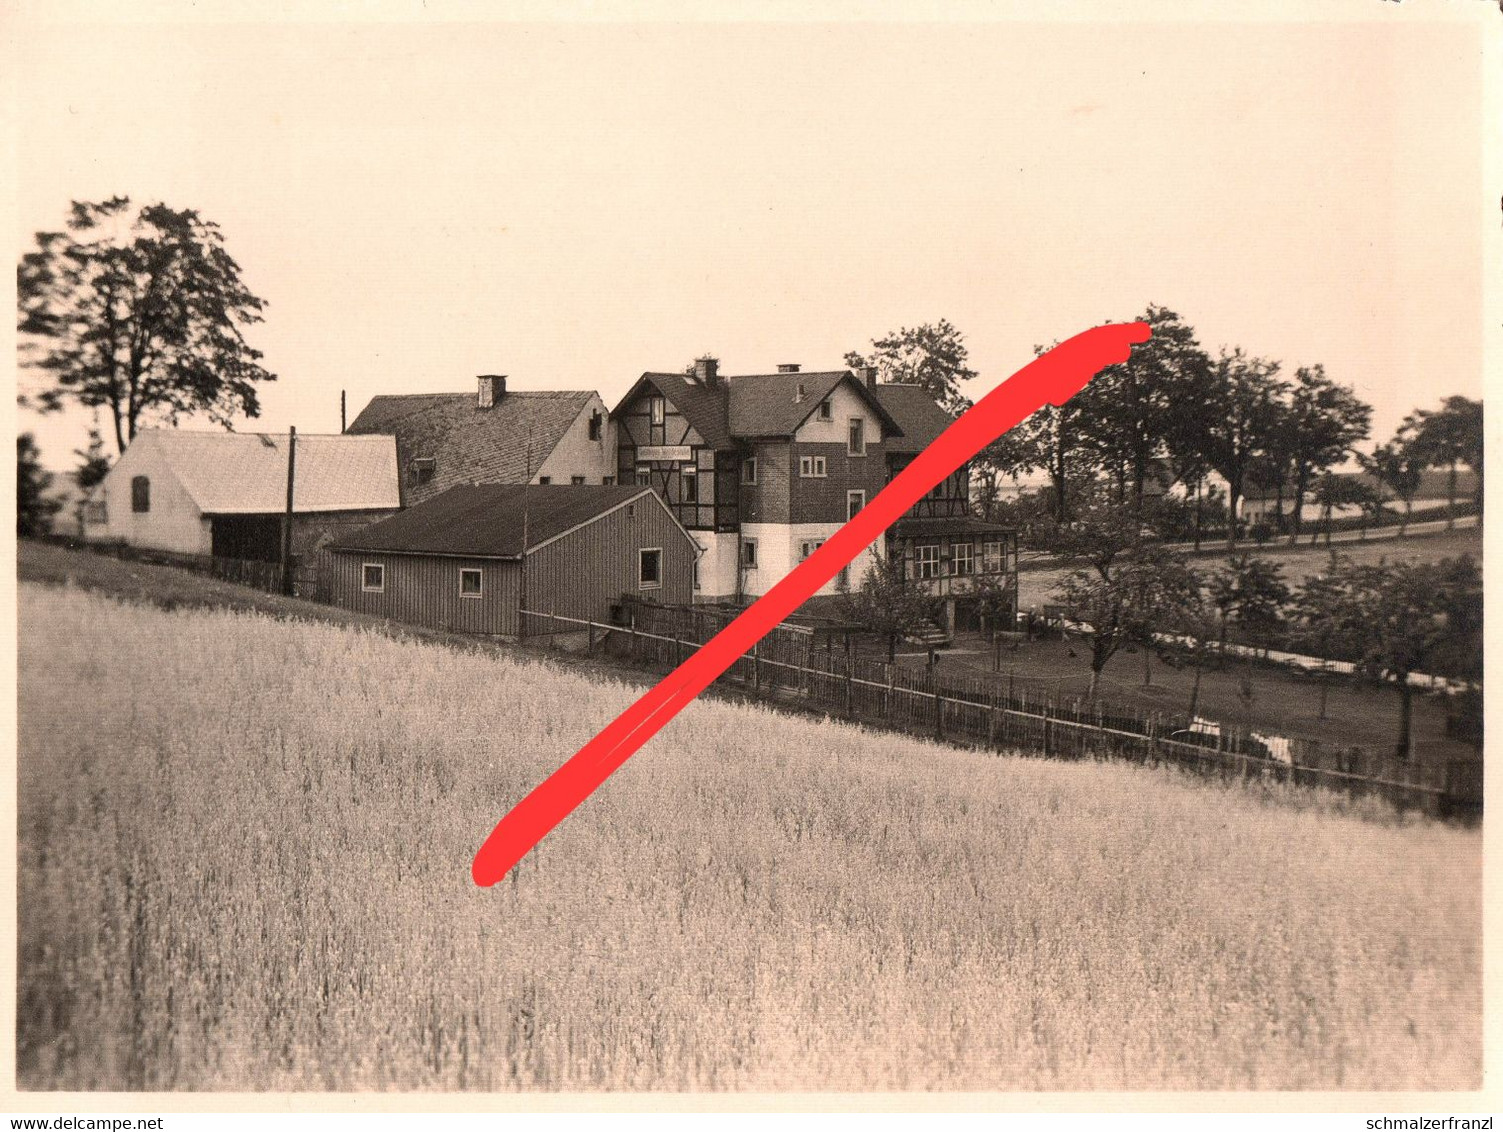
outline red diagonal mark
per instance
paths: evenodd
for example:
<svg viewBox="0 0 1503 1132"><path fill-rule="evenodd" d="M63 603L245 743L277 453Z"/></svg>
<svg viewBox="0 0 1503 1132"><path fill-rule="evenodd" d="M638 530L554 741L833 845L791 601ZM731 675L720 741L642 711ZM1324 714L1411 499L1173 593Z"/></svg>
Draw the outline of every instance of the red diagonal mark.
<svg viewBox="0 0 1503 1132"><path fill-rule="evenodd" d="M522 857L677 713L884 532L930 490L1002 434L1047 403L1062 405L1104 367L1127 361L1131 346L1151 337L1148 324L1141 322L1098 327L1065 341L1023 368L956 420L864 508L783 579L610 724L522 800L498 823L475 856L471 874L478 885L489 886L501 880Z"/></svg>

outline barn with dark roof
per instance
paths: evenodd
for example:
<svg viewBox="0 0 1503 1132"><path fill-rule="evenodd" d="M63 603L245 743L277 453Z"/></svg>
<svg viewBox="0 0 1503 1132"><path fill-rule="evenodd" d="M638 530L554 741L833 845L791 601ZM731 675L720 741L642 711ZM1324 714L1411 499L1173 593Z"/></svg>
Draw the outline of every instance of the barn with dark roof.
<svg viewBox="0 0 1503 1132"><path fill-rule="evenodd" d="M674 605L691 603L697 547L658 494L643 486L490 485L459 486L351 535L330 548L329 599L342 607L406 622L462 632L512 637L555 631L561 623L521 616L524 610L604 623L624 596Z"/></svg>

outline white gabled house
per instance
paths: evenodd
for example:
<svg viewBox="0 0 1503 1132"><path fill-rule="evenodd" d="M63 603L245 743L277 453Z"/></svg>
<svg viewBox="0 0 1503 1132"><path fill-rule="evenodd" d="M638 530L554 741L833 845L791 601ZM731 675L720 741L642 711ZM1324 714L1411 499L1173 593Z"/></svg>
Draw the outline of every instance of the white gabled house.
<svg viewBox="0 0 1503 1132"><path fill-rule="evenodd" d="M115 542L171 554L268 561L280 558L288 479L289 438L285 435L152 429L140 432L84 504L82 534L89 541ZM400 508L396 444L391 436L298 435L294 463L293 554L303 555L355 530L394 514Z"/></svg>

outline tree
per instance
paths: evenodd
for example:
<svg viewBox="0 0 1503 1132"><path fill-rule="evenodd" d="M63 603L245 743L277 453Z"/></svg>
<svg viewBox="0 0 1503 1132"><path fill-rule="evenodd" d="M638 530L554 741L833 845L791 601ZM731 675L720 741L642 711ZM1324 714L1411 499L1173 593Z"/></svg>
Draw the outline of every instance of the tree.
<svg viewBox="0 0 1503 1132"><path fill-rule="evenodd" d="M105 478L112 465L105 451L102 435L97 426L88 430L89 441L86 449L74 449L74 455L79 457L80 463L72 475L81 492L86 493Z"/></svg>
<svg viewBox="0 0 1503 1132"><path fill-rule="evenodd" d="M61 505L59 501L48 497L46 493L54 478L41 467L39 450L32 433L24 433L17 436L17 534L21 537L33 537L50 533L53 517Z"/></svg>
<svg viewBox="0 0 1503 1132"><path fill-rule="evenodd" d="M1395 685L1401 696L1401 719L1395 753L1407 759L1412 749L1413 688L1409 678L1442 653L1460 654L1460 668L1470 673L1481 673L1482 587L1479 570L1469 557L1426 563L1403 561L1362 566L1341 558L1334 561L1318 591L1305 599L1314 606L1302 610L1307 625L1318 628L1354 665L1358 673L1376 685Z"/></svg>
<svg viewBox="0 0 1503 1132"><path fill-rule="evenodd" d="M1290 591L1282 576L1282 567L1277 563L1243 553L1228 559L1209 579L1210 598L1221 618L1219 641L1224 652L1231 625L1236 625L1253 644L1266 646L1283 623L1282 610L1291 598Z"/></svg>
<svg viewBox="0 0 1503 1132"><path fill-rule="evenodd" d="M1357 397L1351 388L1339 384L1327 376L1321 364L1298 369L1290 389L1289 400L1281 433L1285 440L1293 482L1294 502L1292 542L1297 540L1302 530L1302 506L1314 477L1344 462L1353 452L1356 444L1366 439L1370 433L1371 407Z"/></svg>
<svg viewBox="0 0 1503 1132"><path fill-rule="evenodd" d="M1195 671L1187 713L1192 722L1196 717L1203 673L1212 652L1212 645L1222 633L1223 615L1209 593L1208 580L1204 573L1186 564L1181 572L1181 584L1170 591L1173 600L1166 612L1164 629L1180 636L1187 645L1188 662Z"/></svg>
<svg viewBox="0 0 1503 1132"><path fill-rule="evenodd" d="M967 365L968 353L961 332L945 319L935 323L903 328L881 339L874 339L868 354L852 351L846 354L845 363L852 368L875 367L881 379L888 382L922 386L951 416L957 416L972 404L962 393L959 386L978 375Z"/></svg>
<svg viewBox="0 0 1503 1132"><path fill-rule="evenodd" d="M1445 397L1441 410L1418 410L1405 420L1401 430L1409 436L1415 452L1423 458L1427 466L1448 468L1448 529L1454 528L1458 464L1465 463L1476 475L1475 499L1480 508L1483 494L1483 403L1460 396Z"/></svg>
<svg viewBox="0 0 1503 1132"><path fill-rule="evenodd" d="M1327 547L1331 544L1333 514L1336 508L1342 506L1355 506L1365 509L1374 495L1374 488L1358 479L1327 471L1315 482L1313 496L1322 513L1322 527ZM1312 546L1320 536L1321 531L1316 531L1311 538Z"/></svg>
<svg viewBox="0 0 1503 1132"><path fill-rule="evenodd" d="M1179 395L1186 385L1202 383L1208 361L1189 325L1175 311L1151 304L1137 320L1150 324L1153 335L1145 342L1133 345L1128 362L1106 368L1079 394L1080 430L1085 447L1092 453L1094 464L1116 479L1118 505L1130 504L1135 514L1142 511L1146 479L1154 462L1162 453L1177 414Z"/></svg>
<svg viewBox="0 0 1503 1132"><path fill-rule="evenodd" d="M1279 363L1246 356L1240 348L1230 352L1223 350L1201 379L1188 384L1180 400L1178 415L1189 438L1181 442L1195 445L1209 467L1220 475L1228 484L1229 547L1235 547L1239 505L1249 471L1268 450L1280 423L1279 405L1287 385L1277 379Z"/></svg>
<svg viewBox="0 0 1503 1132"><path fill-rule="evenodd" d="M1371 455L1358 455L1359 462L1365 471L1403 503L1404 511L1400 521L1399 538L1405 537L1412 510L1413 499L1421 484L1425 465L1425 454L1415 450L1402 433L1384 444L1376 447Z"/></svg>
<svg viewBox="0 0 1503 1132"><path fill-rule="evenodd" d="M1115 556L1107 569L1078 569L1067 576L1058 591L1071 619L1084 625L1091 649L1091 677L1086 698L1095 699L1104 667L1123 645L1133 641L1147 643L1169 605L1167 579L1174 577L1173 554L1160 544L1140 544L1129 553Z"/></svg>
<svg viewBox="0 0 1503 1132"><path fill-rule="evenodd" d="M238 264L226 253L220 228L193 210L174 210L160 203L142 208L132 223L128 219L129 199L119 196L98 204L74 202L65 231L36 233L37 249L23 256L18 269L18 329L23 338L25 364L50 374L55 384L34 399L41 411L59 411L68 400L111 412L117 450L122 452L142 425L154 419L175 424L182 415L200 413L229 429L237 412L253 418L260 413L256 384L276 378L258 364L262 354L245 343L241 328L260 321L264 303L243 285Z"/></svg>
<svg viewBox="0 0 1503 1132"><path fill-rule="evenodd" d="M906 584L900 563L896 561L877 561L869 566L858 589L845 597L845 614L848 619L863 626L883 640L887 647L889 664L894 662L897 643L917 631L932 615L930 600L917 588Z"/></svg>

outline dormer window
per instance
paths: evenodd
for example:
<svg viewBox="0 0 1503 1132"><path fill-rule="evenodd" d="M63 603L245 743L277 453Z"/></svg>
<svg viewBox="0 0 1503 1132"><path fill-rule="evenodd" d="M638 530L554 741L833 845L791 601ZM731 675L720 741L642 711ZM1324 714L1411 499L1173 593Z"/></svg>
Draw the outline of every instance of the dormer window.
<svg viewBox="0 0 1503 1132"><path fill-rule="evenodd" d="M432 458L415 458L410 462L409 471L409 485L414 486L421 486L432 481L436 472L436 460Z"/></svg>
<svg viewBox="0 0 1503 1132"><path fill-rule="evenodd" d="M832 420L832 404L831 399L827 398L820 403L818 411L818 419L822 421L827 421Z"/></svg>

